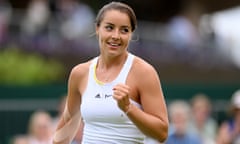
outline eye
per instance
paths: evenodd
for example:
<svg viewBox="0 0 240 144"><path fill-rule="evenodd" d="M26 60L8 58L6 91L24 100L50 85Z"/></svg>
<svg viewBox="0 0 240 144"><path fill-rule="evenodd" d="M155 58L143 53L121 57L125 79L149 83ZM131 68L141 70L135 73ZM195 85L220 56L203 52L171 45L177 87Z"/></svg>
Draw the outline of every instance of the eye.
<svg viewBox="0 0 240 144"><path fill-rule="evenodd" d="M124 35L125 34L129 32L129 29L127 28L122 28L121 31Z"/></svg>
<svg viewBox="0 0 240 144"><path fill-rule="evenodd" d="M107 31L111 31L113 28L114 27L110 25L106 25L108 26L105 26L105 28Z"/></svg>

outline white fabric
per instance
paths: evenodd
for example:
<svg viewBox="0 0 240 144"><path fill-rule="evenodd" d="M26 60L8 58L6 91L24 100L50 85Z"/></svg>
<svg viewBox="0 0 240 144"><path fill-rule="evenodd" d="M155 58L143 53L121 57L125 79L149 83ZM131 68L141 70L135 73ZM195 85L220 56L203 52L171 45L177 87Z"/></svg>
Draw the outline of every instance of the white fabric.
<svg viewBox="0 0 240 144"><path fill-rule="evenodd" d="M88 81L88 84L86 90L82 96L81 112L84 122L84 126L83 139L82 144L143 144L144 138L145 136L138 129L129 119L124 112L120 110L118 106L116 101L112 97L113 93L112 89L116 84L121 83L125 83L127 76L132 64L134 57L132 54L128 54L128 57L124 65L116 79L109 83L99 83L95 76L95 69L98 59L99 58L95 58L90 66ZM131 100L132 103L140 108L142 107L137 103Z"/></svg>

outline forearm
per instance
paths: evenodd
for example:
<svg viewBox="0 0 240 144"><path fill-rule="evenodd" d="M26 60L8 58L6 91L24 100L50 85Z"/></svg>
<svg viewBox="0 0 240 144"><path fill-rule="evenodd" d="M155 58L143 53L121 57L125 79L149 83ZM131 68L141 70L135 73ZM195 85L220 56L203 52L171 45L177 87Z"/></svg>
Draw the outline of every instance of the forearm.
<svg viewBox="0 0 240 144"><path fill-rule="evenodd" d="M131 105L130 109L129 109L127 114L129 118L144 134L158 140L158 141L163 142L165 141L168 135L168 123L167 119L160 118L146 113L140 109L133 105Z"/></svg>
<svg viewBox="0 0 240 144"><path fill-rule="evenodd" d="M55 132L53 139L53 144L69 144L72 140L76 134L78 128L80 123L80 112L78 111L72 115L67 111L69 110L65 111L63 115Z"/></svg>

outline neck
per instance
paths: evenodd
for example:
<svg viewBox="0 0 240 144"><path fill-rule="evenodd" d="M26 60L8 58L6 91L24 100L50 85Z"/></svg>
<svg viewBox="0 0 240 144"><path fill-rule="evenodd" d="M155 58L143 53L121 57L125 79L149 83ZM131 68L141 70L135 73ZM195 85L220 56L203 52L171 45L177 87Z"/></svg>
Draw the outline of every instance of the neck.
<svg viewBox="0 0 240 144"><path fill-rule="evenodd" d="M125 53L125 54L115 57L105 57L104 55L100 55L98 62L97 67L101 69L107 70L115 66L122 66L125 62L127 58L128 54L129 53Z"/></svg>
<svg viewBox="0 0 240 144"><path fill-rule="evenodd" d="M99 80L103 82L109 82L115 79L121 70L127 58L128 54L127 53L124 55L122 55L118 57L110 58L105 58L102 56L100 56L96 67L96 75L98 79Z"/></svg>

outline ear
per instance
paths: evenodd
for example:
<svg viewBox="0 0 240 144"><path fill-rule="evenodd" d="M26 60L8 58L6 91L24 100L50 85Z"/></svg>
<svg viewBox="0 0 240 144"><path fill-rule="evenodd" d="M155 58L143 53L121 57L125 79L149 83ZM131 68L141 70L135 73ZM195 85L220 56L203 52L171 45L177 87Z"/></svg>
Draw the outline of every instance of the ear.
<svg viewBox="0 0 240 144"><path fill-rule="evenodd" d="M96 25L95 28L96 34L98 37L99 31L99 26Z"/></svg>

